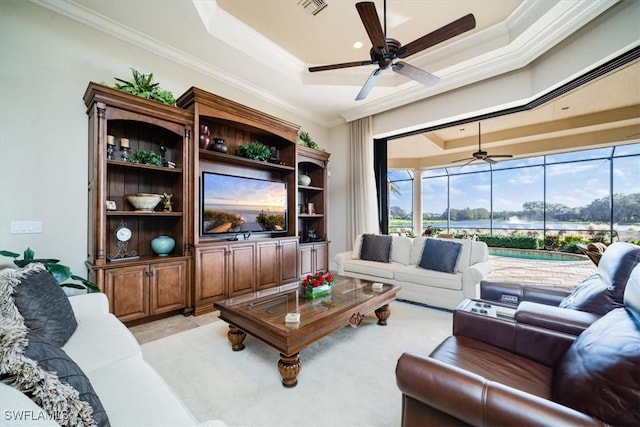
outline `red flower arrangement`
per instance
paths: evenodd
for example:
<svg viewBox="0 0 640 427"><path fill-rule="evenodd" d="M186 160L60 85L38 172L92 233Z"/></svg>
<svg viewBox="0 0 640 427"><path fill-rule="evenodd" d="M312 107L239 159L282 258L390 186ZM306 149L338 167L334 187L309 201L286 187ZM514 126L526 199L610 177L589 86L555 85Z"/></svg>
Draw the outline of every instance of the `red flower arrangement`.
<svg viewBox="0 0 640 427"><path fill-rule="evenodd" d="M331 286L334 284L335 280L330 271L325 274L321 272L318 272L313 275L308 274L302 284L304 288L314 288L319 287L325 284Z"/></svg>

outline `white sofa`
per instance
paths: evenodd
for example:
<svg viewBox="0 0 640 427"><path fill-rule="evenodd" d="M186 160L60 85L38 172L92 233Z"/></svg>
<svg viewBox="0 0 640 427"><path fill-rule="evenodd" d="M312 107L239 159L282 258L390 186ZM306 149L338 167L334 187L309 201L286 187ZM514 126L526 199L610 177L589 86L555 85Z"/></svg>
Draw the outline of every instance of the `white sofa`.
<svg viewBox="0 0 640 427"><path fill-rule="evenodd" d="M128 427L141 426L196 426L223 427L225 423L218 421L209 421L199 424L163 379L142 357L140 346L129 330L113 315L108 312L108 300L104 294L94 293L69 297L78 325L74 333L62 348L84 372L89 379L105 410L113 427L124 426ZM21 392L6 384L0 382L0 426L57 426L57 422L46 419L46 413L30 399Z"/></svg>
<svg viewBox="0 0 640 427"><path fill-rule="evenodd" d="M452 310L465 298L477 298L479 294L479 284L491 271L487 244L483 242L466 239L445 239L449 241L458 242L462 245L454 273L447 273L420 268L419 264L427 237L423 236L412 238L396 235L392 236L390 263L364 260L360 259L362 235L358 235L355 240L353 250L336 254L337 271L339 275L398 285L402 287L397 298Z"/></svg>

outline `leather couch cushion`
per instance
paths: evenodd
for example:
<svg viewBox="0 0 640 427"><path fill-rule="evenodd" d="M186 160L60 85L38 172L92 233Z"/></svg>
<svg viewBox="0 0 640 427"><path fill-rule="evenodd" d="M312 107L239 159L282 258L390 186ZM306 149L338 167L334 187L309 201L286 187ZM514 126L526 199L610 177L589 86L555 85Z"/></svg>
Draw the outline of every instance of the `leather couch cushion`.
<svg viewBox="0 0 640 427"><path fill-rule="evenodd" d="M560 302L559 307L574 310L578 310L600 315L603 315L616 308L622 307L623 303L615 301L613 294L609 288L602 280L603 279L597 274L587 278L566 297Z"/></svg>
<svg viewBox="0 0 640 427"><path fill-rule="evenodd" d="M30 331L51 343L59 347L63 346L74 332L78 325L68 298L56 280L47 269L42 270L28 273L14 289L13 297L16 306L24 319L24 323Z"/></svg>
<svg viewBox="0 0 640 427"><path fill-rule="evenodd" d="M387 235L364 234L362 237L362 244L361 248L360 259L364 260L388 263L390 262L391 247L392 241L392 237Z"/></svg>
<svg viewBox="0 0 640 427"><path fill-rule="evenodd" d="M610 312L595 322L576 339L556 368L553 386L553 400L597 418L611 425L638 425L640 419L640 336L638 332L640 326L626 308L620 308Z"/></svg>
<svg viewBox="0 0 640 427"><path fill-rule="evenodd" d="M93 410L92 417L96 422L98 426L110 426L108 417L97 394L94 390L89 380L84 373L78 366L63 350L32 333L27 336L28 343L24 351L25 356L33 360L44 370L50 372L55 373L61 382L68 384L78 391L80 400L88 403Z"/></svg>
<svg viewBox="0 0 640 427"><path fill-rule="evenodd" d="M495 381L522 391L530 393L546 399L550 399L553 373L551 368L520 355L510 352L480 341L461 336L451 336L444 341L431 353L430 357L479 375L491 381Z"/></svg>

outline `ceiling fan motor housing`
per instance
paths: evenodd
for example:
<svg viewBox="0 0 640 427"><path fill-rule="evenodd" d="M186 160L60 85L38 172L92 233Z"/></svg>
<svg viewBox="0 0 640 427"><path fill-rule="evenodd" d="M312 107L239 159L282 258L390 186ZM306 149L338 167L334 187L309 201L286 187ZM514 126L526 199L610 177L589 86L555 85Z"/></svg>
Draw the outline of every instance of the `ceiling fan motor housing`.
<svg viewBox="0 0 640 427"><path fill-rule="evenodd" d="M373 47L370 50L370 56L373 62L377 63L381 69L386 69L392 62L397 56L397 53L401 46L401 44L398 40L391 38L386 38L387 48L388 46L388 51L385 52L384 49Z"/></svg>

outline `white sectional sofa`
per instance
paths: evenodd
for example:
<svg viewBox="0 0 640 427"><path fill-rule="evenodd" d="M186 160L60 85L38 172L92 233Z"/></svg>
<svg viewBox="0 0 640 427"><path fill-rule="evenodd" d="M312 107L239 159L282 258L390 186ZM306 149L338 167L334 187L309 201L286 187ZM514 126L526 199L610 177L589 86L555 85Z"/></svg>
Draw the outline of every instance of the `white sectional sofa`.
<svg viewBox="0 0 640 427"><path fill-rule="evenodd" d="M479 284L491 271L488 249L486 243L465 239L437 239L460 243L462 247L453 273L449 273L431 270L419 267L427 237L423 236L412 238L404 236L392 236L390 259L389 263L359 259L363 235L358 235L354 243L354 250L337 254L335 258L339 275L399 285L403 288L398 294L398 298L447 309L454 309L464 298L476 298L479 294Z"/></svg>
<svg viewBox="0 0 640 427"><path fill-rule="evenodd" d="M77 323L77 328L62 348L67 354L82 370L90 381L106 412L112 427L124 426L128 427L141 426L196 426L223 427L225 423L218 421L210 421L199 424L159 374L143 359L139 344L127 328L113 315L108 312L108 300L104 294L93 293L69 297ZM57 426L58 422L47 419L46 412L20 391L4 383L0 383L0 426Z"/></svg>

